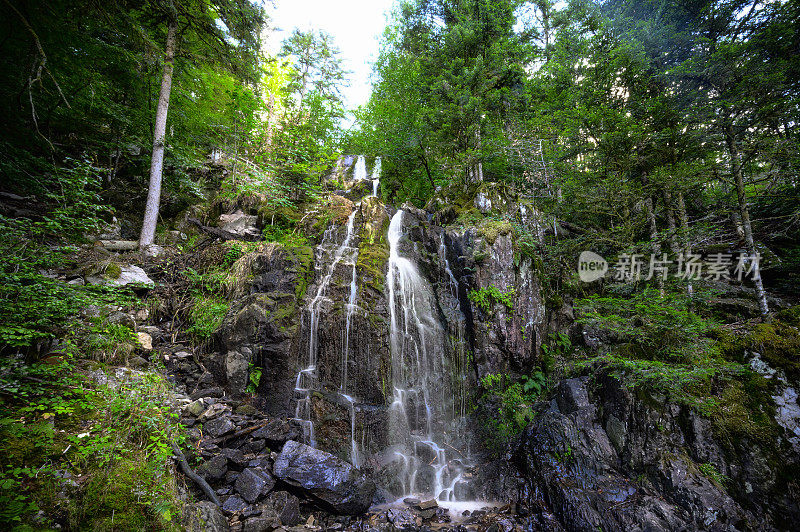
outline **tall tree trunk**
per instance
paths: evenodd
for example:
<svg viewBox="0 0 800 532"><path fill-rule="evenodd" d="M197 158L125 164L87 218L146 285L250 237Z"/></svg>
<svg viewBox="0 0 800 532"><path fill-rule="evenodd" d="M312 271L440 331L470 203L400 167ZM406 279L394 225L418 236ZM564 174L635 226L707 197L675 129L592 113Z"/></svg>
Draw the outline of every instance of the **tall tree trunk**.
<svg viewBox="0 0 800 532"><path fill-rule="evenodd" d="M755 257L756 251L753 236L742 171L740 157L732 125L726 124L724 128L725 138L730 157L731 171L734 179L745 242L745 246L748 253L751 257ZM760 273L758 264L756 264L753 273L753 279L760 309L762 316L766 316L769 311L766 295Z"/></svg>
<svg viewBox="0 0 800 532"><path fill-rule="evenodd" d="M676 207L680 226L681 242L686 259L688 259L692 252L692 248L689 239L689 232L688 217L684 200L683 193L679 191L676 197ZM690 298L693 296L693 284L691 279L688 279L687 289L687 293Z"/></svg>
<svg viewBox="0 0 800 532"><path fill-rule="evenodd" d="M665 211L669 233L670 250L676 255L681 251L678 243L676 222L674 214L674 207L671 193L667 189L663 189L663 193L665 205Z"/></svg>
<svg viewBox="0 0 800 532"><path fill-rule="evenodd" d="M658 232L657 224L654 209L654 202L652 197L648 197L645 202L645 208L649 229L651 242L653 247L653 255L656 260L660 260L662 257L662 247ZM663 275L658 274L656 277L657 286L661 297L665 295Z"/></svg>
<svg viewBox="0 0 800 532"><path fill-rule="evenodd" d="M145 248L153 243L158 219L161 190L165 143L166 123L172 83L177 24L174 22L170 22L167 35L164 66L159 98L155 120L153 149L151 161L149 189L139 244L140 248Z"/></svg>

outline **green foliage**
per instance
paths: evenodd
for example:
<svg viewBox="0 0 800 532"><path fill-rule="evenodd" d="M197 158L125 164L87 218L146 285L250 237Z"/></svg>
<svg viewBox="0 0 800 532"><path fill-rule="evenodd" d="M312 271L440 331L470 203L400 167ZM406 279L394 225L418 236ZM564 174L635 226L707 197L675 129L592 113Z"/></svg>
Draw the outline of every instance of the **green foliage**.
<svg viewBox="0 0 800 532"><path fill-rule="evenodd" d="M714 322L702 317L691 310L692 301L682 292L668 293L662 298L656 290L648 289L635 293L629 297L608 297L594 296L574 301L579 314L577 321L586 325L590 325L614 334L617 341L629 343L633 349L664 358L683 356L684 350L698 344L702 337L710 333L715 326Z"/></svg>
<svg viewBox="0 0 800 532"><path fill-rule="evenodd" d="M492 314L496 304L501 304L509 310L513 309L516 292L513 288L503 291L492 285L475 290L475 289L468 291L468 298L473 302L487 314Z"/></svg>
<svg viewBox="0 0 800 532"><path fill-rule="evenodd" d="M48 520L60 515L67 520L70 528L106 528L114 514L115 528L137 530L150 527L170 528L172 517L180 508L178 491L172 479L171 442L181 440L177 417L172 411L168 384L159 375L147 374L119 384L103 386L91 382L67 354L56 361L32 365L10 358L0 359L0 389L2 393L2 414L0 418L0 436L4 443L0 453L0 522L5 528L29 522L39 509L46 509L45 520L37 525L49 528L53 523ZM75 353L75 345L67 345L66 351Z"/></svg>
<svg viewBox="0 0 800 532"><path fill-rule="evenodd" d="M45 245L44 240L49 237L51 228L47 223L34 223L24 219L8 219L0 217L0 316L0 346L5 345L17 348L29 348L42 341L51 339L75 326L79 310L89 305L127 304L131 302L131 288L116 288L97 286L81 286L71 285L44 274L49 270L53 270L72 260L77 248L65 245ZM57 227L64 229L67 220L62 218Z"/></svg>
<svg viewBox="0 0 800 532"><path fill-rule="evenodd" d="M756 325L747 337L740 341L738 347L761 354L771 367L784 370L789 377L796 378L800 375L800 333L796 325L791 325L782 319L776 319L771 323L764 323Z"/></svg>
<svg viewBox="0 0 800 532"><path fill-rule="evenodd" d="M276 226L266 226L263 232L265 240L271 242L277 242L287 247L302 247L308 245L308 238L303 234L297 231L286 229Z"/></svg>
<svg viewBox="0 0 800 532"><path fill-rule="evenodd" d="M487 447L492 448L498 451L521 432L529 423L533 417L532 405L546 390L547 379L541 371L537 371L531 375L525 375L519 380L514 383L508 374L490 374L481 379L481 385L485 391L478 403L486 406L495 405L496 413L492 413L483 418L486 424L485 431Z"/></svg>
<svg viewBox="0 0 800 532"><path fill-rule="evenodd" d="M722 487L725 487L729 484L731 479L719 472L715 466L711 463L703 463L698 466L699 471L710 480L711 480L716 484Z"/></svg>
<svg viewBox="0 0 800 532"><path fill-rule="evenodd" d="M221 324L230 306L229 302L219 298L209 297L202 295L196 295L193 300L193 304L190 316L192 324L187 331L196 341L203 341L209 339L213 333Z"/></svg>
<svg viewBox="0 0 800 532"><path fill-rule="evenodd" d="M667 399L690 407L711 420L717 436L730 443L744 437L754 441L769 441L777 430L772 413L771 384L745 365L744 350L762 344L767 330L761 323L750 333L732 341L729 334L684 306L685 302L668 295L663 300L654 296L653 305L643 301L641 293L622 300L615 298L592 298L581 302L581 309L590 308L591 320L587 322L616 334L615 344L606 351L577 363L576 368L601 368L626 386L641 393L656 405ZM674 326L681 334L669 331ZM792 342L792 333L785 340ZM779 340L782 350L786 346Z"/></svg>
<svg viewBox="0 0 800 532"><path fill-rule="evenodd" d="M250 363L249 366L249 373L248 384L246 389L247 393L255 394L259 385L262 375L262 369L254 364Z"/></svg>
<svg viewBox="0 0 800 532"><path fill-rule="evenodd" d="M136 340L135 332L127 326L119 323L108 323L104 318L91 318L88 330L81 335L79 344L86 356L109 363L114 362L118 363L125 362L124 358L133 351Z"/></svg>

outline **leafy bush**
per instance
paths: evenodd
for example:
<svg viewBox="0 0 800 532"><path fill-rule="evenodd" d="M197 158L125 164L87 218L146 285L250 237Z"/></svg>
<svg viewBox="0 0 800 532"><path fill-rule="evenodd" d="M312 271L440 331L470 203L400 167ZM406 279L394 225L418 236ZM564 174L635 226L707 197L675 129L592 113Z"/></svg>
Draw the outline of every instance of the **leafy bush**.
<svg viewBox="0 0 800 532"><path fill-rule="evenodd" d="M514 299L516 295L515 289L511 289L503 291L492 285L475 290L470 290L467 297L472 301L487 314L492 314L495 305L499 303L504 305L508 310L512 310L514 305Z"/></svg>
<svg viewBox="0 0 800 532"><path fill-rule="evenodd" d="M675 357L682 358L685 354L685 350L697 344L703 336L709 334L717 325L702 317L691 310L689 297L682 293L668 293L662 298L656 290L646 289L627 298L593 296L588 298L576 300L575 305L579 315L577 322L613 333L618 343L630 343L633 347L650 354L665 358Z"/></svg>
<svg viewBox="0 0 800 532"><path fill-rule="evenodd" d="M108 529L113 515L115 529L138 530L154 527L161 529L169 528L174 514L180 505L177 489L172 480L171 444L182 439L176 414L172 413L169 386L159 375L150 374L112 385L99 385L89 379L74 361L75 346L67 343L63 357L29 366L18 359L0 358L0 438L5 443L0 450L0 523L6 529L29 521L40 508L46 510L45 519L61 518L72 529ZM36 526L50 528L50 523L40 521Z"/></svg>
<svg viewBox="0 0 800 532"><path fill-rule="evenodd" d="M200 295L195 295L191 315L192 324L187 332L199 341L207 340L221 324L229 308L229 303L222 299Z"/></svg>
<svg viewBox="0 0 800 532"><path fill-rule="evenodd" d="M505 374L489 374L480 381L485 392L478 402L486 405L497 403L496 415L486 417L486 424L487 446L499 451L508 442L519 434L529 423L533 419L532 404L545 392L547 379L541 371L537 371L531 375L523 375L520 380L513 382L510 376Z"/></svg>

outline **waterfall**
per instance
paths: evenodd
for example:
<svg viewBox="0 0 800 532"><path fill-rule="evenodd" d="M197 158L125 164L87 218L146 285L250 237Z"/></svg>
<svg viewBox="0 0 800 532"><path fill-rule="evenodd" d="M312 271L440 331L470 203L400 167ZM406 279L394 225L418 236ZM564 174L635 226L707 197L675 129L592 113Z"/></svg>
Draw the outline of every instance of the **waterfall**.
<svg viewBox="0 0 800 532"><path fill-rule="evenodd" d="M325 296L336 268L350 247L353 236L354 222L357 209L355 208L348 218L344 240L334 251L330 265L325 275L320 282L314 297L307 306L310 316L309 344L308 351L308 365L297 373L295 385L295 392L297 400L295 412L295 420L303 426L305 439L310 445L315 446L313 423L311 419L311 391L316 380L317 370L318 334L320 306ZM332 239L335 232L335 225L332 225L326 232L317 250L321 256L325 255L327 242Z"/></svg>
<svg viewBox="0 0 800 532"><path fill-rule="evenodd" d="M372 183L373 189L372 196L377 198L381 171L382 162L380 157L376 157L375 162L373 167L372 178Z"/></svg>
<svg viewBox="0 0 800 532"><path fill-rule="evenodd" d="M357 288L357 273L358 249L356 248L352 258L352 270L348 303L346 305L345 339L343 348L342 359L342 371L341 394L344 399L348 402L350 411L351 421L351 432L350 461L354 466L359 467L361 462L359 449L355 437L355 401L351 396L347 395L348 389L348 373L350 342L350 333L353 314L356 308ZM360 208L360 203L356 205L356 209Z"/></svg>
<svg viewBox="0 0 800 532"><path fill-rule="evenodd" d="M389 298L393 399L390 407L389 440L395 447L395 454L402 458L401 484L408 495L432 496L442 501L455 500L455 484L461 480L462 460L448 456L450 449L461 455L458 426L462 420L461 409L455 403L459 401L455 383L464 381L465 376L453 374L464 369L463 364L448 359L448 334L440 323L436 301L430 284L421 277L412 261L400 255L399 246L403 233L403 211L399 210L391 219L387 236L390 252L386 284Z"/></svg>
<svg viewBox="0 0 800 532"><path fill-rule="evenodd" d="M354 173L354 181L362 181L367 179L367 175L365 159L364 155L359 155L355 166Z"/></svg>
<svg viewBox="0 0 800 532"><path fill-rule="evenodd" d="M458 283L450 267L449 261L447 258L447 250L444 233L441 238L439 249L439 257L445 267L445 271L448 276L449 287L451 295L458 301Z"/></svg>
<svg viewBox="0 0 800 532"><path fill-rule="evenodd" d="M356 468L360 467L361 460L358 445L355 439L355 403L353 398L346 394L341 394L343 398L347 401L349 405L351 425L351 437L350 454L351 462Z"/></svg>

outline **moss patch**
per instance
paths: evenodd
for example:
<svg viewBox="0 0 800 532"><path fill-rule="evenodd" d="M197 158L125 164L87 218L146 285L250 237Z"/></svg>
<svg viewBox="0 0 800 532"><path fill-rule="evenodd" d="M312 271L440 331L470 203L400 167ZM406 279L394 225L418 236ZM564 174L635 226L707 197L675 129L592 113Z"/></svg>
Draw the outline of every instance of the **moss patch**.
<svg viewBox="0 0 800 532"><path fill-rule="evenodd" d="M112 262L113 263L109 263L105 270L104 274L109 278L113 279L117 279L122 275L122 270L120 265Z"/></svg>
<svg viewBox="0 0 800 532"><path fill-rule="evenodd" d="M309 285L313 277L314 248L307 246L300 246L285 249L289 253L294 264L290 271L296 273L295 294L298 301L304 298Z"/></svg>
<svg viewBox="0 0 800 532"><path fill-rule="evenodd" d="M484 219L478 227L478 231L486 240L489 244L493 244L500 235L508 235L513 233L513 227L508 220Z"/></svg>

